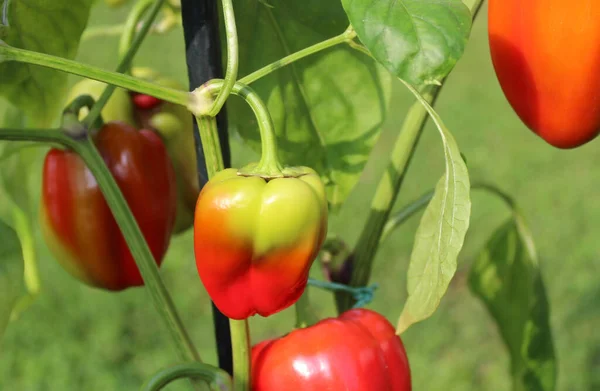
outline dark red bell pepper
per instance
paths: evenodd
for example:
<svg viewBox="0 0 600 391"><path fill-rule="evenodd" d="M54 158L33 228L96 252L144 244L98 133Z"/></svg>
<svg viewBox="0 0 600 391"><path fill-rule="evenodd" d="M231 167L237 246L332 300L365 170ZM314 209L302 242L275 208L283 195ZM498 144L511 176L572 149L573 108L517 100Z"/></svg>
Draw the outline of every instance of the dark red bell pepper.
<svg viewBox="0 0 600 391"><path fill-rule="evenodd" d="M71 274L90 285L111 290L121 290L129 287L142 285L143 281L135 262L93 175L76 153L67 150L51 149L46 156L43 172L41 204L41 225L45 240L54 256ZM148 243L156 261L159 266L167 249L174 226L176 214L176 187L175 174L163 141L156 133L146 130L139 130L122 122L112 122L103 126L94 137L94 142L121 190Z"/></svg>

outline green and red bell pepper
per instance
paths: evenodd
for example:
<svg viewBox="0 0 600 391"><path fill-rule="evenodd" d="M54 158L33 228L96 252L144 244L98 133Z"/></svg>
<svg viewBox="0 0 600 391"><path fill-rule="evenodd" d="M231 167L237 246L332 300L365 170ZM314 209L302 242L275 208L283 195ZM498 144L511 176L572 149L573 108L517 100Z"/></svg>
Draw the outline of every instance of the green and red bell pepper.
<svg viewBox="0 0 600 391"><path fill-rule="evenodd" d="M110 290L119 290L144 284L140 273L124 239L94 177L79 156L74 151L55 149L50 149L44 162L41 203L41 224L44 237L52 253L67 271L87 284ZM156 133L148 130L138 130L122 122L110 122L105 125L93 136L95 144L120 188L159 266L167 249L173 231L176 213L176 189L175 174L163 141Z"/></svg>
<svg viewBox="0 0 600 391"><path fill-rule="evenodd" d="M318 175L309 167L283 169L283 178L266 179L259 176L243 176L235 169L226 169L218 173L204 186L198 199L195 215L194 243L197 268L201 279L216 306L227 316L234 319L243 319L255 314L268 316L293 304L302 294L307 282L309 269L325 237L327 226L327 205L324 187Z"/></svg>

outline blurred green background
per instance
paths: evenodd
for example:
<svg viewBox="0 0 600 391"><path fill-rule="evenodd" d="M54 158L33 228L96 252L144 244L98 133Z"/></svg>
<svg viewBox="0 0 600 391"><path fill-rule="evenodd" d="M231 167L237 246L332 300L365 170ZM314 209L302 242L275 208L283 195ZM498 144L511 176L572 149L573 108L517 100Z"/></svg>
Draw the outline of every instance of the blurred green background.
<svg viewBox="0 0 600 391"><path fill-rule="evenodd" d="M551 316L559 367L559 391L600 390L600 285L597 280L600 273L600 206L597 199L600 180L598 140L576 150L562 151L548 146L521 124L506 102L493 75L486 35L485 9L474 28L466 53L451 75L436 107L467 157L472 181L483 180L495 183L515 197L529 220L538 248L551 307ZM19 320L10 324L0 346L0 390L135 390L154 372L176 361L168 336L144 289L132 289L117 295L86 287L71 278L54 261L41 240L37 240L43 294ZM480 302L470 294L465 280L470 265L489 235L509 214L501 202L485 194L474 191L472 224L459 263L459 270L434 317L409 329L403 336L411 362L414 390L510 390L509 359L494 324ZM216 362L209 301L194 268L191 231L174 239L161 271L204 361ZM396 82L388 120L361 180L340 214L332 218L331 228L353 244L369 211L367 207L405 113L412 100L407 92ZM406 297L405 275L418 218L414 218L390 237L377 256L373 280L381 285L370 307L385 314L393 323L399 315ZM436 129L428 125L396 206L400 207L433 187L443 172L442 148ZM138 65L152 66L163 73L186 83L182 30L177 29L162 37L153 36L134 61ZM117 37L103 37L82 43L78 60L111 69L116 65ZM293 324L293 311L288 310L269 319L251 319L253 341L285 333ZM100 4L95 8L90 26L123 22L127 9L111 10ZM333 301L328 294L310 290L322 316L332 315ZM233 136L234 164L243 164L254 156ZM182 381L166 389L184 389Z"/></svg>

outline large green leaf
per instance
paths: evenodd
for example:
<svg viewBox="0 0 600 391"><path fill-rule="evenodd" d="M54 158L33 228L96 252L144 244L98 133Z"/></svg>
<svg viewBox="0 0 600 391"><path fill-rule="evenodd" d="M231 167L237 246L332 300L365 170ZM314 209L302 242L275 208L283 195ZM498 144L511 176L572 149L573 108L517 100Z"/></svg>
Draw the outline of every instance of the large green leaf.
<svg viewBox="0 0 600 391"><path fill-rule="evenodd" d="M455 140L438 115L433 109L415 89L406 84L411 91L426 108L441 134L443 143L446 166L446 172L437 185L433 196L423 215L416 234L409 267L407 287L409 296L398 322L398 332L401 333L413 324L427 318L436 310L456 271L458 255L463 245L465 236L468 229L471 209L470 192L470 181L466 165L461 155Z"/></svg>
<svg viewBox="0 0 600 391"><path fill-rule="evenodd" d="M549 306L539 267L530 237L520 222L510 219L496 230L477 259L470 272L469 281L471 291L481 299L497 323L500 333L510 352L514 391L550 391L556 388L556 362L549 320Z"/></svg>
<svg viewBox="0 0 600 391"><path fill-rule="evenodd" d="M92 0L0 0L0 39L12 46L67 58L74 58L78 48L80 37L87 23ZM50 124L58 117L67 87L67 74L38 66L12 62L0 62L0 93L25 112L32 124L45 127Z"/></svg>
<svg viewBox="0 0 600 391"><path fill-rule="evenodd" d="M11 223L19 237L23 251L23 258L25 271L20 276L21 281L25 280L27 294L21 297L14 307L13 318L28 307L39 293L39 280L32 225L35 214L36 204L30 194L31 186L39 186L39 175L33 174L41 164L44 148L40 148L42 144L0 141L0 201L0 218ZM23 113L0 98L0 127L23 127L25 120Z"/></svg>
<svg viewBox="0 0 600 391"><path fill-rule="evenodd" d="M307 165L317 170L326 182L328 199L333 207L340 206L357 181L378 136L387 111L391 85L390 75L379 67L369 57L346 46L340 46L296 62L252 84L252 86L267 103L273 118L280 148L280 157L285 165ZM348 20L339 2L317 0L268 2L256 0L241 0L234 2L240 43L240 72L242 76L284 56L341 33L347 28ZM255 118L237 99L231 99L229 105L230 124L256 149L260 149L259 135Z"/></svg>
<svg viewBox="0 0 600 391"><path fill-rule="evenodd" d="M0 336L3 335L10 318L13 309L18 299L22 293L23 279L23 258L18 236L1 218L0 221Z"/></svg>
<svg viewBox="0 0 600 391"><path fill-rule="evenodd" d="M35 205L30 194L31 184L29 178L38 179L38 176L31 174L35 168L41 166L42 151L39 144L6 142L0 142L0 201L0 219L10 222L17 232L23 249L21 261L25 266L21 265L21 274L18 278L26 284L27 291L14 306L13 318L15 318L30 305L37 296L40 289L39 279L33 232L33 222Z"/></svg>
<svg viewBox="0 0 600 391"><path fill-rule="evenodd" d="M378 61L395 75L412 84L437 84L449 73L462 55L469 36L472 16L468 8L459 0L342 0L346 12L360 39Z"/></svg>

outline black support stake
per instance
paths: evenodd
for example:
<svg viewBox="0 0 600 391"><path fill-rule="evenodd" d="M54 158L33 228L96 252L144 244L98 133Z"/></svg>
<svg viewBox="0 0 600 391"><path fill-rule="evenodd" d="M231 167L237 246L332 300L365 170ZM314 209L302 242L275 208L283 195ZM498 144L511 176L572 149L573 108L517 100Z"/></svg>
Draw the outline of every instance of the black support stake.
<svg viewBox="0 0 600 391"><path fill-rule="evenodd" d="M223 77L219 31L218 0L182 0L182 17L186 49L186 56L190 89L195 89L210 79ZM229 320L213 305L213 317L218 354L220 368L232 374L233 368ZM217 117L217 123L225 167L230 167L231 163L225 108L223 108ZM204 185L207 181L208 176L201 142L197 127L196 121L194 121L194 134L196 146L198 174L200 185Z"/></svg>

